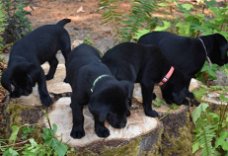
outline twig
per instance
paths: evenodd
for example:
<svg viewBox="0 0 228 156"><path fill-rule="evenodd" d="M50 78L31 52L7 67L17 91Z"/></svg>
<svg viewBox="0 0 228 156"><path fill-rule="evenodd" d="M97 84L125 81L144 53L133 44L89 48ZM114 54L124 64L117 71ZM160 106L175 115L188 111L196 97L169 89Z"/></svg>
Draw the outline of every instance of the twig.
<svg viewBox="0 0 228 156"><path fill-rule="evenodd" d="M5 148L15 146L22 145L28 142L30 140L28 139L20 142L15 143L2 146L0 146L1 148Z"/></svg>
<svg viewBox="0 0 228 156"><path fill-rule="evenodd" d="M49 128L52 129L51 123L48 115L48 108L46 108L45 111L45 116L48 122Z"/></svg>

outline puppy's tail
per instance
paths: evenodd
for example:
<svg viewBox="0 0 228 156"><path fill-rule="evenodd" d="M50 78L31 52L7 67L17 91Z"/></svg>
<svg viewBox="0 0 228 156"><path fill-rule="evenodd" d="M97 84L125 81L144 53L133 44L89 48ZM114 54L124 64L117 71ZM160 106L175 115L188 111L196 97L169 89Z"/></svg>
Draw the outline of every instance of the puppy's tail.
<svg viewBox="0 0 228 156"><path fill-rule="evenodd" d="M66 24L72 21L71 20L71 19L66 18L64 19L63 19L58 22L57 21L57 25L61 26L62 27L66 26L64 25Z"/></svg>

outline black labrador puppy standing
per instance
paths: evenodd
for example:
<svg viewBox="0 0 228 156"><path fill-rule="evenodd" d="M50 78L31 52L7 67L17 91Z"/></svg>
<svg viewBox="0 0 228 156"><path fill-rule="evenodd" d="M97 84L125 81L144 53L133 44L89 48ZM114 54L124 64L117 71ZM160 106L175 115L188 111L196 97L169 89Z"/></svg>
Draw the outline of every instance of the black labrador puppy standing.
<svg viewBox="0 0 228 156"><path fill-rule="evenodd" d="M96 134L100 137L105 137L109 136L109 130L103 125L106 119L113 127L118 128L122 128L126 125L127 119L127 115L129 115L128 102L128 94L129 90L128 88L134 85L126 81L119 81L114 78L111 73L107 66L102 63L99 55L97 50L91 46L85 44L81 44L72 51L69 56L69 59L66 66L67 68L67 75L65 81L66 82L70 83L72 90L71 101L71 105L73 117L73 127L70 135L74 138L82 138L85 134L84 127L83 106L88 103L88 107L94 118L95 122L95 130Z"/></svg>
<svg viewBox="0 0 228 156"><path fill-rule="evenodd" d="M183 73L193 78L195 74L200 71L206 59L211 60L212 63L215 63L221 66L228 63L228 57L227 53L228 49L228 44L226 39L222 35L218 34L214 34L198 37L200 38L194 38L179 36L175 34L167 32L152 32L142 36L137 43L144 44L152 44L157 46L161 49L162 53L166 58L166 59Z"/></svg>
<svg viewBox="0 0 228 156"><path fill-rule="evenodd" d="M56 55L57 51L61 50L66 62L68 60L67 57L68 53L71 51L71 47L70 38L67 31L64 29L64 25L70 22L70 19L64 19L53 25L48 25L42 26L36 29L15 43L11 50L7 69L3 73L1 80L2 86L10 92L10 96L14 98L19 97L23 95L29 95L32 91L33 86L34 88L36 81L38 84L38 88L41 101L43 105L48 106L52 104L52 100L48 93L46 86L46 80L49 80L53 78L58 62ZM44 72L40 65L47 61L50 63L50 68L48 73L45 78Z"/></svg>
<svg viewBox="0 0 228 156"><path fill-rule="evenodd" d="M143 103L144 111L147 116L156 117L158 116L158 113L152 109L151 104L153 99L155 98L153 93L154 85L157 84L161 85L163 92L163 96L166 102L170 103L174 102L180 104L185 103L183 104L188 104L187 98L194 99L193 94L188 91L188 78L172 67L170 63L165 58L157 47L153 46L143 46L135 43L127 42L118 45L107 51L101 60L107 65L118 80L127 80L132 82L136 82L140 83L142 91ZM131 93L132 96L132 90Z"/></svg>

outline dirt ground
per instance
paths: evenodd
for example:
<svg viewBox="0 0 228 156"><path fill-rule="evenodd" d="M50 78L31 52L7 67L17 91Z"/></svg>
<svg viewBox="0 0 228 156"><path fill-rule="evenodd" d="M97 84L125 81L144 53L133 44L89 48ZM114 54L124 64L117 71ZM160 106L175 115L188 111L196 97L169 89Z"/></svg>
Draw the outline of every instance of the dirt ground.
<svg viewBox="0 0 228 156"><path fill-rule="evenodd" d="M28 17L32 24L32 29L42 25L51 23L55 23L59 20L65 18L69 18L73 21L65 26L65 27L69 33L71 38L71 43L80 42L86 39L91 40L94 46L100 50L101 52L105 52L108 48L110 48L115 44L115 40L113 36L112 29L111 25L106 25L102 23L101 14L99 11L99 7L98 0L31 0L29 7L31 13Z"/></svg>

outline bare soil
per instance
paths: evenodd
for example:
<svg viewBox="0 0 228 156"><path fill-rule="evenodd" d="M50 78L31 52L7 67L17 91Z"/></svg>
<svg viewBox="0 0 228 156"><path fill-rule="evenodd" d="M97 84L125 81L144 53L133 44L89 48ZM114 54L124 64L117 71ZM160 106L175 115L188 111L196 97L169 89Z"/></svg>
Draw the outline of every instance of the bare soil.
<svg viewBox="0 0 228 156"><path fill-rule="evenodd" d="M69 18L73 21L65 26L65 27L69 33L71 38L71 43L82 41L85 39L92 41L93 45L97 48L102 52L104 52L115 44L115 40L113 36L112 29L111 25L106 25L102 23L101 13L99 11L99 7L98 0L31 0L29 7L31 13L28 17L32 24L32 27L35 28L46 24L55 23L59 20L65 18Z"/></svg>

